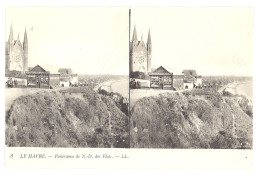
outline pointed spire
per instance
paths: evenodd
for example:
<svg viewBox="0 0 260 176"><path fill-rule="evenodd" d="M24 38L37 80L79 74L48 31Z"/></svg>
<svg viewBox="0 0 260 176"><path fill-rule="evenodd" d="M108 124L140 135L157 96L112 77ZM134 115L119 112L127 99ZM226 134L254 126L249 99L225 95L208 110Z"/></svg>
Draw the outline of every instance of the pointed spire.
<svg viewBox="0 0 260 176"><path fill-rule="evenodd" d="M26 29L25 27L24 39L23 43L24 55L24 68L23 66L24 70L24 71L28 71L28 48L27 33Z"/></svg>
<svg viewBox="0 0 260 176"><path fill-rule="evenodd" d="M137 37L136 26L134 26L133 36L132 41L137 41Z"/></svg>
<svg viewBox="0 0 260 176"><path fill-rule="evenodd" d="M151 40L150 27L149 30L148 35L147 44L151 44L152 43Z"/></svg>
<svg viewBox="0 0 260 176"><path fill-rule="evenodd" d="M9 42L13 42L14 38L13 37L13 31L12 24L11 24L9 38Z"/></svg>
<svg viewBox="0 0 260 176"><path fill-rule="evenodd" d="M24 49L26 44L26 48L27 46L27 32L25 27L24 39L23 43Z"/></svg>

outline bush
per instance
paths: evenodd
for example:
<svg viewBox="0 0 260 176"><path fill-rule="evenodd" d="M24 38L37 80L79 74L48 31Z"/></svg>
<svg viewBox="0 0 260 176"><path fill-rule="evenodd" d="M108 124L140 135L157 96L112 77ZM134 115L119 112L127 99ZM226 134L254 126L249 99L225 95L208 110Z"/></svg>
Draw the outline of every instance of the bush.
<svg viewBox="0 0 260 176"><path fill-rule="evenodd" d="M223 91L223 96L225 96L230 97L234 95L228 91L224 90Z"/></svg>
<svg viewBox="0 0 260 176"><path fill-rule="evenodd" d="M142 72L137 71L135 72L131 72L130 74L130 78L143 79L147 78L146 77L144 73Z"/></svg>
<svg viewBox="0 0 260 176"><path fill-rule="evenodd" d="M211 143L210 144L210 148L217 149L234 149L239 148L240 144L238 140L233 136L229 133L224 131L220 131L217 135L217 136L213 138Z"/></svg>

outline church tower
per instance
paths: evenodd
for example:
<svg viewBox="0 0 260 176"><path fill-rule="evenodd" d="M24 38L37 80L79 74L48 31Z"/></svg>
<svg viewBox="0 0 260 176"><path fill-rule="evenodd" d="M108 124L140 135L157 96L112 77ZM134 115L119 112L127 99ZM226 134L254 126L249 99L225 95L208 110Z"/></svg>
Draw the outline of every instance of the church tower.
<svg viewBox="0 0 260 176"><path fill-rule="evenodd" d="M149 30L147 42L147 71L148 73L151 72L151 66L152 52L152 44L151 39L150 28Z"/></svg>
<svg viewBox="0 0 260 176"><path fill-rule="evenodd" d="M135 61L134 60L135 55L134 53L136 49L136 47L138 44L137 34L136 30L136 26L134 26L133 36L132 38L132 42L130 42L130 71L133 72L134 68Z"/></svg>
<svg viewBox="0 0 260 176"><path fill-rule="evenodd" d="M6 71L27 71L28 69L28 42L26 29L24 34L24 38L23 45L20 41L19 36L19 32L16 41L13 36L13 29L11 24L9 38L5 45L6 49L6 53L5 54L6 60L5 67Z"/></svg>
<svg viewBox="0 0 260 176"><path fill-rule="evenodd" d="M140 42L137 37L136 26L134 26L134 28L132 40L130 43L130 72L132 73L137 72L141 72L147 75L150 71L151 73L151 49L152 47L151 42L151 38L150 33L149 31L148 38L147 42L146 44L143 40L143 38L142 36Z"/></svg>
<svg viewBox="0 0 260 176"><path fill-rule="evenodd" d="M28 46L27 33L25 28L24 39L23 43L24 57L24 66L23 67L24 71L28 71Z"/></svg>
<svg viewBox="0 0 260 176"><path fill-rule="evenodd" d="M14 45L13 30L12 26L11 24L9 37L6 47L6 65L5 63L6 67L6 70L9 70L10 68L10 62L12 59L13 45Z"/></svg>
<svg viewBox="0 0 260 176"><path fill-rule="evenodd" d="M133 44L137 44L138 42L137 37L136 26L134 26L134 28L132 40Z"/></svg>

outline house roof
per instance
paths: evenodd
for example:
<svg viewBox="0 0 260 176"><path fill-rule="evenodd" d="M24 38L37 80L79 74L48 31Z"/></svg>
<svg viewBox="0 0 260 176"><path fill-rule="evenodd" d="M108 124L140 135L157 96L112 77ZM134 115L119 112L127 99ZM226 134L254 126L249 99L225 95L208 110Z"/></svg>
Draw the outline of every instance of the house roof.
<svg viewBox="0 0 260 176"><path fill-rule="evenodd" d="M170 72L163 67L161 66L159 67L152 72L148 74L150 75L171 75L174 73Z"/></svg>
<svg viewBox="0 0 260 176"><path fill-rule="evenodd" d="M69 68L61 68L57 71L62 75L64 74L67 75L72 75L72 70Z"/></svg>
<svg viewBox="0 0 260 176"><path fill-rule="evenodd" d="M184 77L193 77L197 76L196 70L183 70L183 72L182 72L184 75Z"/></svg>
<svg viewBox="0 0 260 176"><path fill-rule="evenodd" d="M31 69L30 72L48 72L40 66L38 65L37 65Z"/></svg>

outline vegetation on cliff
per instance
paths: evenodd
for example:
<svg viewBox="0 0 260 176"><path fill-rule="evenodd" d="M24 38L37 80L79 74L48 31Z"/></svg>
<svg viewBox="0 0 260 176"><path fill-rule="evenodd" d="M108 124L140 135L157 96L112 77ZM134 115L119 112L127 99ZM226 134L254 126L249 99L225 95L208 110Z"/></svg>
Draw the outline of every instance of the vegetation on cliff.
<svg viewBox="0 0 260 176"><path fill-rule="evenodd" d="M131 147L148 148L227 148L238 148L243 149L248 148L252 148L252 116L243 109L249 108L244 97L232 96L222 96L217 92L213 90L193 90L180 93L169 93L156 96L143 98L136 102L136 103L131 110L130 131L131 135L130 139Z"/></svg>
<svg viewBox="0 0 260 176"><path fill-rule="evenodd" d="M19 147L121 147L119 148L129 147L128 124L128 117L119 109L111 98L98 95L96 92L89 88L85 87L79 87L56 91L43 91L33 94L20 97L14 101L6 115L6 146Z"/></svg>

